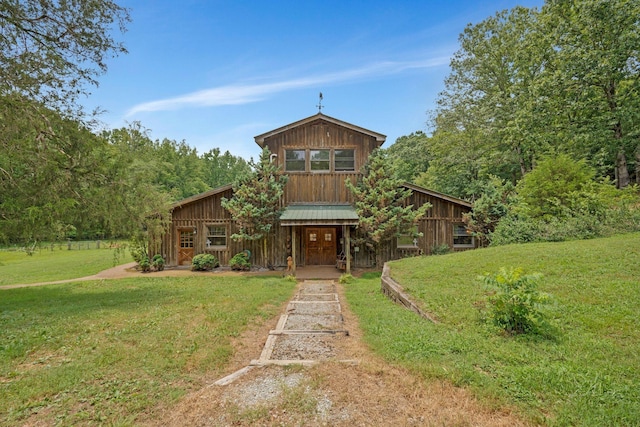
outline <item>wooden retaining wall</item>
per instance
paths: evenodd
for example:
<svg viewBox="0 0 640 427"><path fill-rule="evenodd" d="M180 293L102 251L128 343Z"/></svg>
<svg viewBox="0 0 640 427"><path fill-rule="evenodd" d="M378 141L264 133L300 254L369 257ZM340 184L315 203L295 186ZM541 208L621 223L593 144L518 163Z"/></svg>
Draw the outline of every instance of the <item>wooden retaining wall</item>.
<svg viewBox="0 0 640 427"><path fill-rule="evenodd" d="M381 280L381 287L382 293L395 302L413 311L422 317L434 323L439 323L437 319L432 315L424 311L413 302L408 294L406 294L401 286L390 277L390 266L385 262L383 269Z"/></svg>

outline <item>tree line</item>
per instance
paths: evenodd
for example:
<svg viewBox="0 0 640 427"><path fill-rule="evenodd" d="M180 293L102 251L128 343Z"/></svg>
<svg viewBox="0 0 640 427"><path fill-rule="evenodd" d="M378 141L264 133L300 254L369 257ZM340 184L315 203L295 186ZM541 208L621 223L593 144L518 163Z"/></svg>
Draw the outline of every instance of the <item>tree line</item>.
<svg viewBox="0 0 640 427"><path fill-rule="evenodd" d="M201 155L186 143L166 139L153 141L139 122L124 128L97 132L96 114L84 111L78 99L90 95L90 90L107 70L107 59L126 53L126 49L117 36L124 33L130 20L129 11L110 0L71 2L45 2L37 0L13 0L0 2L0 186L0 244L73 238L104 238L132 236L142 229L159 225L157 213L166 212L173 201L228 183L250 170L246 160L215 148Z"/></svg>
<svg viewBox="0 0 640 427"><path fill-rule="evenodd" d="M63 117L56 111L23 99L19 101L22 107L30 106L33 115L25 117L23 108L13 108L11 97L0 97L0 140L2 145L0 159L0 240L3 244L33 241L55 241L70 238L89 239L127 237L148 226L155 213L167 212L172 202L230 183L250 171L249 164L243 159L215 148L203 154L183 141L165 139L153 141L140 123L133 123L124 128L95 132L77 120Z"/></svg>
<svg viewBox="0 0 640 427"><path fill-rule="evenodd" d="M594 168L598 177L608 177L619 189L640 181L640 25L640 3L632 0L548 0L541 9L520 7L501 11L477 24L469 24L459 37L460 47L451 60L451 71L445 82L445 89L439 94L435 110L430 112L430 136L420 131L401 138L389 150L391 156L406 163L405 178L427 187L470 200L476 200L483 185L492 175L516 184L544 158L565 154Z"/></svg>
<svg viewBox="0 0 640 427"><path fill-rule="evenodd" d="M598 236L609 226L610 232L640 229L638 210L637 186L640 182L640 4L634 0L547 0L540 9L520 7L501 11L477 24L469 24L459 36L460 49L453 56L444 89L437 98L437 107L429 113L430 134L419 131L400 138L387 150L390 160L400 167L400 177L425 187L475 202L474 213L467 221L470 229L485 241L508 243L515 241L552 240Z"/></svg>

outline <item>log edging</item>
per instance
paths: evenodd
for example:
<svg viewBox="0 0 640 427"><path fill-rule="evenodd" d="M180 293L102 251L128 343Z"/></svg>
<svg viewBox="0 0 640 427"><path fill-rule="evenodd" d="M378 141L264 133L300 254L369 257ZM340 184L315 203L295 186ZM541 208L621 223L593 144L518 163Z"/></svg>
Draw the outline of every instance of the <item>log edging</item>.
<svg viewBox="0 0 640 427"><path fill-rule="evenodd" d="M381 290L383 294L396 303L403 306L435 324L439 323L435 317L421 309L417 304L412 301L409 295L405 293L401 285L390 277L390 266L385 262L383 269L381 279Z"/></svg>

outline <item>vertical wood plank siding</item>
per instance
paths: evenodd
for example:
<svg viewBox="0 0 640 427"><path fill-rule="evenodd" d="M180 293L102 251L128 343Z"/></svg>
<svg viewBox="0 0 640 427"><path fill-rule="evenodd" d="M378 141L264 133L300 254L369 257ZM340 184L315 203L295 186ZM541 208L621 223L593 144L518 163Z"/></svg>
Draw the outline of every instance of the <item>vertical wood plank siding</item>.
<svg viewBox="0 0 640 427"><path fill-rule="evenodd" d="M265 144L273 154L277 154L276 161L281 170L285 171L285 150L302 149L355 149L355 167L353 172L291 172L287 173L289 177L285 192L285 205L292 203L349 203L353 201L352 197L345 184L346 179L356 183L362 166L366 163L368 157L377 145L375 138L320 119L305 125L293 128L266 139Z"/></svg>
<svg viewBox="0 0 640 427"><path fill-rule="evenodd" d="M353 203L353 199L345 184L347 178L355 184L370 154L380 144L374 136L318 118L312 121L286 129L265 138L264 143L276 156L274 160L284 172L285 150L354 149L354 171L338 172L331 171L325 172L289 172L283 200L284 206L294 203L326 203L330 204ZM229 213L221 205L222 197L229 199L234 195L230 187L226 187L217 192L208 193L186 200L184 204L173 209L171 227L163 237L160 252L165 258L167 265L177 265L179 230L197 230L194 239L194 254L210 253L217 257L222 265L228 265L229 261L235 254L247 249L252 252L251 263L260 265L262 258L262 241L234 242L230 236L238 231ZM418 207L426 203L432 204L426 215L418 224L418 231L423 234L418 240L418 248L398 248L395 240L384 249L383 259L388 260L431 253L433 247L446 244L453 249L453 225L461 223L463 213L470 211L470 207L455 202L454 198L438 197L437 193L414 191L408 203ZM286 227L277 225L268 241L269 258L274 262L274 267L286 267L288 255L295 249L297 265L304 265L304 226ZM225 226L227 231L227 248L206 248L207 225ZM360 246L360 252L353 254L353 267L370 267L376 258L365 248ZM296 234L295 243L297 248L292 248L292 233ZM351 234L356 238L358 230L353 230Z"/></svg>

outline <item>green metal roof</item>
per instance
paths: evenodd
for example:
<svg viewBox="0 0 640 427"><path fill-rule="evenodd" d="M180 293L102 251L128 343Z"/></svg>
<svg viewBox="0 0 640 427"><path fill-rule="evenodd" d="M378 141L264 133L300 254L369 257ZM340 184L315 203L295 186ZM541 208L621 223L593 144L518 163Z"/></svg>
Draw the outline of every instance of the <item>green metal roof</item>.
<svg viewBox="0 0 640 427"><path fill-rule="evenodd" d="M354 208L350 205L290 205L285 210L280 218L281 226L308 225L357 225L359 218Z"/></svg>

